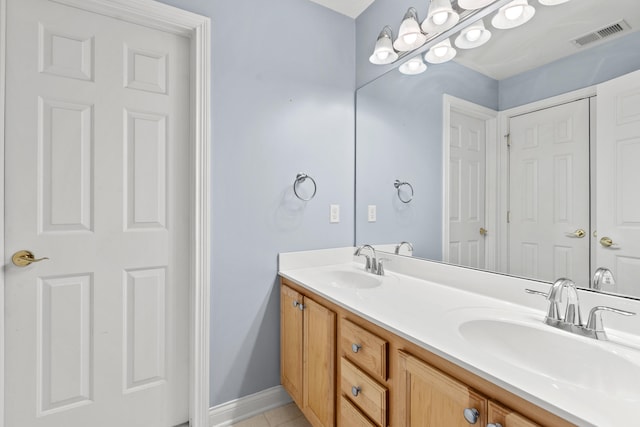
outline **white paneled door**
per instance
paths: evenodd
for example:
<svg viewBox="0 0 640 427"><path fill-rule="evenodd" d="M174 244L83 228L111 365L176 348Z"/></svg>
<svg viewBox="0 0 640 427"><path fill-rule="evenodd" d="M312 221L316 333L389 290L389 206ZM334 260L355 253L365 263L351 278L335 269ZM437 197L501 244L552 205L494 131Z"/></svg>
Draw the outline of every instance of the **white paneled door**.
<svg viewBox="0 0 640 427"><path fill-rule="evenodd" d="M474 117L468 114L452 110L450 116L449 153L449 257L447 261L455 264L478 268L485 268L485 246L486 226L485 222L486 162L486 135L485 120Z"/></svg>
<svg viewBox="0 0 640 427"><path fill-rule="evenodd" d="M640 72L634 72L597 86L597 137L596 160L597 176L596 257L593 268L604 267L611 269L616 282L615 286L602 286L604 290L640 297Z"/></svg>
<svg viewBox="0 0 640 427"><path fill-rule="evenodd" d="M509 125L510 140L509 189L509 274L549 281L562 277L569 277L582 287L589 287L589 235L590 229L589 206L589 103L588 98L511 118Z"/></svg>
<svg viewBox="0 0 640 427"><path fill-rule="evenodd" d="M6 307L5 426L42 427L172 426L188 421L189 341L188 316L189 298L189 152L189 42L185 38L44 0L8 0L6 102L6 234L5 247ZM11 262L11 255L25 249L44 260L20 268Z"/></svg>

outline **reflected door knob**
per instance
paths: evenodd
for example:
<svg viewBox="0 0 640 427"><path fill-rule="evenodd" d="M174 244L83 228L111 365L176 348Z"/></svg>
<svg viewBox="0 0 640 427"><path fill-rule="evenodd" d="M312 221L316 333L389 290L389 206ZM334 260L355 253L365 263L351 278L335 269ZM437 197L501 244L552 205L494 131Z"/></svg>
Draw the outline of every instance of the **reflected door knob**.
<svg viewBox="0 0 640 427"><path fill-rule="evenodd" d="M569 233L566 233L567 238L568 237L577 238L581 238L585 237L586 233L585 230L581 229L578 229L573 232Z"/></svg>
<svg viewBox="0 0 640 427"><path fill-rule="evenodd" d="M487 229L481 227L479 231L479 232L482 236L486 236L488 234L488 230L485 230Z"/></svg>
<svg viewBox="0 0 640 427"><path fill-rule="evenodd" d="M612 241L612 239L606 236L605 236L600 239L600 243L602 246L607 248L612 247L617 247L618 245Z"/></svg>
<svg viewBox="0 0 640 427"><path fill-rule="evenodd" d="M47 257L39 258L35 258L34 254L27 250L21 250L13 254L12 259L13 264L19 267L25 267L33 263L38 262L50 259Z"/></svg>

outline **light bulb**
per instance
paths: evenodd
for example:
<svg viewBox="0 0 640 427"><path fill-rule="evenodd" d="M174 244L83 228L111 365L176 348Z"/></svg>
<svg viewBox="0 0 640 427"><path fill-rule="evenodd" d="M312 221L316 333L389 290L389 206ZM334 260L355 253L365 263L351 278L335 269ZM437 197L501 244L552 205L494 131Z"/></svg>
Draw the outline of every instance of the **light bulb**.
<svg viewBox="0 0 640 427"><path fill-rule="evenodd" d="M466 32L465 36L468 41L473 42L477 41L480 38L482 34L482 30L478 28L473 28Z"/></svg>
<svg viewBox="0 0 640 427"><path fill-rule="evenodd" d="M389 56L389 52L387 51L380 51L376 53L377 58L382 61L386 60Z"/></svg>
<svg viewBox="0 0 640 427"><path fill-rule="evenodd" d="M411 33L403 35L403 40L405 44L410 45L411 45L416 42L418 35L415 33Z"/></svg>
<svg viewBox="0 0 640 427"><path fill-rule="evenodd" d="M434 48L434 55L441 58L445 56L447 54L449 47L447 46L439 46Z"/></svg>
<svg viewBox="0 0 640 427"><path fill-rule="evenodd" d="M418 69L420 64L419 63L417 60L413 60L408 63L408 68L413 71Z"/></svg>
<svg viewBox="0 0 640 427"><path fill-rule="evenodd" d="M516 20L521 17L524 11L524 6L522 5L514 5L504 10L504 14L506 18L506 19L511 20L511 21Z"/></svg>
<svg viewBox="0 0 640 427"><path fill-rule="evenodd" d="M449 13L445 11L441 12L439 12L432 15L432 19L433 23L437 25L441 25L445 23L449 17Z"/></svg>

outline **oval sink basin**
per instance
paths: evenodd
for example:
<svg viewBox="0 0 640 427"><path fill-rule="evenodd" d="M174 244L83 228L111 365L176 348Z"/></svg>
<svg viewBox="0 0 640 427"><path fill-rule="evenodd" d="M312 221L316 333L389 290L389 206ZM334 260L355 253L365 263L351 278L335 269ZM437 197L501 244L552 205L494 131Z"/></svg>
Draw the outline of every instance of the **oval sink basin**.
<svg viewBox="0 0 640 427"><path fill-rule="evenodd" d="M335 287L360 289L373 288L380 286L382 283L382 278L363 272L354 271L336 270L338 271L327 272L327 278L330 285Z"/></svg>
<svg viewBox="0 0 640 427"><path fill-rule="evenodd" d="M573 338L570 334L555 330L549 326L543 324L539 326L501 320L479 319L465 322L459 325L459 332L466 341L481 350L522 369L582 388L586 388L622 397L623 395L638 398L640 379L640 365L621 354L613 344L594 341L590 342L588 338Z"/></svg>

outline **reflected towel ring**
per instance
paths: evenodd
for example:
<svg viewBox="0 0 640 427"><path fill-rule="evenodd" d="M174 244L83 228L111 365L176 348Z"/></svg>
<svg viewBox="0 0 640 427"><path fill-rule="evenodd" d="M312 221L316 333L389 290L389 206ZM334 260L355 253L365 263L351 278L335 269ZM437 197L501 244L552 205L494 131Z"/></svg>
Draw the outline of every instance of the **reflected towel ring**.
<svg viewBox="0 0 640 427"><path fill-rule="evenodd" d="M317 190L317 186L315 180L310 176L305 173L298 173L295 180L293 184L293 190L296 197L303 201L309 201L314 198ZM309 198L304 198L299 195L297 189L298 184L304 183L308 178L313 184L313 192Z"/></svg>
<svg viewBox="0 0 640 427"><path fill-rule="evenodd" d="M404 203L408 203L412 201L413 200L414 192L413 188L411 184L407 182L402 182L398 180L394 181L394 186L397 190L397 194L400 201ZM405 185L409 187L411 193L409 197L405 199L404 200L401 194L400 187L405 186Z"/></svg>

